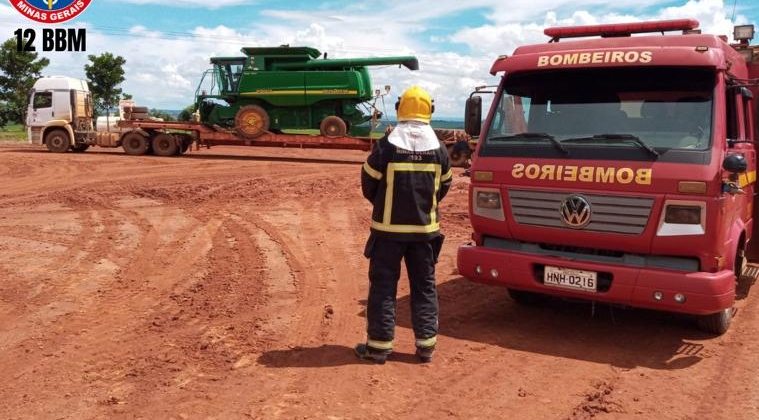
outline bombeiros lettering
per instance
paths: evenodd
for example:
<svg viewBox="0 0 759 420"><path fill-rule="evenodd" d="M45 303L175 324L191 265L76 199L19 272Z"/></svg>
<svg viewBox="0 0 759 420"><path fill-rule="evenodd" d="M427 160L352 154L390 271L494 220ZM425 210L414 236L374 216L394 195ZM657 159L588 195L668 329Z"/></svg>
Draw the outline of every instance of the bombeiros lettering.
<svg viewBox="0 0 759 420"><path fill-rule="evenodd" d="M626 64L637 63L650 63L653 59L653 51L643 50L645 51L603 51L576 53L566 53L542 55L538 57L537 67L552 67L578 65L616 63Z"/></svg>
<svg viewBox="0 0 759 420"><path fill-rule="evenodd" d="M615 167L560 165L546 165L515 163L512 168L511 174L514 179L543 180L554 181L629 184L634 183L640 185L652 185L652 168Z"/></svg>

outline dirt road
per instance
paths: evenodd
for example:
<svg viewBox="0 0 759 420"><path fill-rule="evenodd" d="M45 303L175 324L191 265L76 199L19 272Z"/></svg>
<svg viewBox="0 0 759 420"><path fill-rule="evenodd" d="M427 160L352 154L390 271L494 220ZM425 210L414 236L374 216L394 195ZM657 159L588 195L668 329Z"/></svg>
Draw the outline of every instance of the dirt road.
<svg viewBox="0 0 759 420"><path fill-rule="evenodd" d="M442 205L442 225L447 237L438 271L441 311L439 348L431 365L416 364L409 316L407 284L401 282L396 352L384 367L356 360L350 348L365 337L363 311L368 287L367 262L361 254L368 231L370 206L360 195L359 174L364 152L219 147L176 158L126 156L120 151L91 150L81 154L52 154L40 148L6 145L0 148L0 414L2 419L518 419L759 419L759 298L743 290L736 304L738 311L730 332L713 339L693 328L687 318L670 314L560 301L522 307L509 299L504 290L467 282L455 272L456 247L468 240L466 200L468 177L455 176L453 189Z"/></svg>

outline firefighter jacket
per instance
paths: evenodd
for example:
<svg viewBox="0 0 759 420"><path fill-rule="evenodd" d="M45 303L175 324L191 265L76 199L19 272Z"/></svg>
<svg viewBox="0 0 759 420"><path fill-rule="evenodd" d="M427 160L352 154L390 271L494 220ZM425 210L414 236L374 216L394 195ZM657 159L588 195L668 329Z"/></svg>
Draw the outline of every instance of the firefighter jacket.
<svg viewBox="0 0 759 420"><path fill-rule="evenodd" d="M363 196L373 204L371 228L372 234L389 239L400 241L423 241L440 237L439 214L438 205L447 193L452 181L452 173L446 148L438 140L433 131L428 125L420 123L401 123L388 135L379 140L363 166L361 180Z"/></svg>

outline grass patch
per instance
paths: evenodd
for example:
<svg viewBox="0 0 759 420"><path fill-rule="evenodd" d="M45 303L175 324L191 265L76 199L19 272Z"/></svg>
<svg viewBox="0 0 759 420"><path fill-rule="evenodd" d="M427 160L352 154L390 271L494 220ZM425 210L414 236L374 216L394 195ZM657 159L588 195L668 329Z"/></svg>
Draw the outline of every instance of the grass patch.
<svg viewBox="0 0 759 420"><path fill-rule="evenodd" d="M9 142L27 142L25 127L21 124L8 124L0 129L0 141Z"/></svg>

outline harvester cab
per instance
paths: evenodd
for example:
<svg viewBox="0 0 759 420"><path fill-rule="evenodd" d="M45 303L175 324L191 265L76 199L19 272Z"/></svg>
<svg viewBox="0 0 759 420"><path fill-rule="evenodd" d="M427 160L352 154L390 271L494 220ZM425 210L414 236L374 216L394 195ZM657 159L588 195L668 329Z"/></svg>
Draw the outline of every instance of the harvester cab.
<svg viewBox="0 0 759 420"><path fill-rule="evenodd" d="M196 93L196 104L202 123L225 129L232 129L245 138L252 139L268 132L278 133L287 130L318 129L321 135L336 137L347 135L368 137L371 127L367 122L377 115L369 101L375 96L367 66L390 65L402 65L411 70L418 70L418 60L412 56L337 59L327 59L315 48L282 46L278 47L246 47L241 49L242 57L215 57L211 59L212 69L205 72Z"/></svg>

